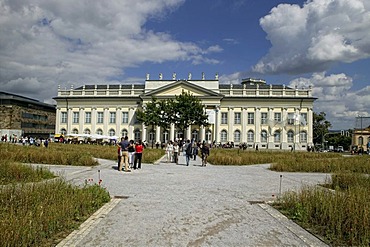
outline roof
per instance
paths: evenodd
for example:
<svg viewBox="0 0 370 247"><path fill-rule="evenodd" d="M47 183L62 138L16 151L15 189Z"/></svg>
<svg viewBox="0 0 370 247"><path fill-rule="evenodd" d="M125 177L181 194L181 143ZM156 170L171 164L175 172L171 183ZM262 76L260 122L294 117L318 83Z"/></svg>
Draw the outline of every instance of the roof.
<svg viewBox="0 0 370 247"><path fill-rule="evenodd" d="M121 89L131 89L133 85L135 89L144 89L145 85L143 84L115 84L109 85L103 84L105 85L87 85L81 86L72 90L83 90L83 86L85 89L86 90L92 90L96 88L97 89L119 89L120 85L121 87Z"/></svg>
<svg viewBox="0 0 370 247"><path fill-rule="evenodd" d="M235 89L243 89L245 85L245 88L248 89L255 89L257 88L257 84L251 85L252 84L219 84L219 89L230 89L231 85ZM270 85L263 84L259 84L258 87L260 89L270 89ZM283 89L284 87L284 85L271 85L272 87L272 89ZM286 89L292 89L292 88L285 86Z"/></svg>
<svg viewBox="0 0 370 247"><path fill-rule="evenodd" d="M14 94L2 91L0 91L0 95L1 103L2 105L4 102L3 100L15 101L27 103L31 103L33 104L51 108L55 108L55 105L49 104L42 102L39 101L39 100L26 97L19 95Z"/></svg>

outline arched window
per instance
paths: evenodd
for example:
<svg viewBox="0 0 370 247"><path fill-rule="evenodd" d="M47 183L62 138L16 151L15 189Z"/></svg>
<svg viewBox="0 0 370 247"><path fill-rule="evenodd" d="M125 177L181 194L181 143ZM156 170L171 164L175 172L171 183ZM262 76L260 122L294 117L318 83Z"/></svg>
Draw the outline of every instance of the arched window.
<svg viewBox="0 0 370 247"><path fill-rule="evenodd" d="M60 132L62 135L66 135L67 132L65 128L62 128L60 131Z"/></svg>
<svg viewBox="0 0 370 247"><path fill-rule="evenodd" d="M221 133L221 142L227 142L227 131L226 130L222 130Z"/></svg>
<svg viewBox="0 0 370 247"><path fill-rule="evenodd" d="M91 132L90 129L86 128L84 131L84 134L86 134L90 135Z"/></svg>
<svg viewBox="0 0 370 247"><path fill-rule="evenodd" d="M249 130L247 133L247 142L249 143L253 143L254 141L254 131L253 130Z"/></svg>
<svg viewBox="0 0 370 247"><path fill-rule="evenodd" d="M197 142L199 137L198 132L197 130L193 130L192 133L192 139L196 141Z"/></svg>
<svg viewBox="0 0 370 247"><path fill-rule="evenodd" d="M114 129L110 129L109 132L109 136L115 136L115 130Z"/></svg>
<svg viewBox="0 0 370 247"><path fill-rule="evenodd" d="M266 130L262 130L261 133L261 142L266 143L267 141L267 131Z"/></svg>
<svg viewBox="0 0 370 247"><path fill-rule="evenodd" d="M307 141L307 133L305 131L301 131L300 134L300 143L306 143Z"/></svg>
<svg viewBox="0 0 370 247"><path fill-rule="evenodd" d="M121 132L121 136L123 137L128 136L128 131L125 129L124 128Z"/></svg>
<svg viewBox="0 0 370 247"><path fill-rule="evenodd" d="M294 132L291 130L290 129L287 133L287 142L289 143L293 143L294 141Z"/></svg>
<svg viewBox="0 0 370 247"><path fill-rule="evenodd" d="M75 127L72 131L72 134L78 134L78 131Z"/></svg>
<svg viewBox="0 0 370 247"><path fill-rule="evenodd" d="M281 138L280 137L280 131L278 130L274 132L274 141L275 143L279 143Z"/></svg>
<svg viewBox="0 0 370 247"><path fill-rule="evenodd" d="M97 128L96 134L101 135L103 135L103 131L99 128L98 130Z"/></svg>
<svg viewBox="0 0 370 247"><path fill-rule="evenodd" d="M358 139L358 143L359 145L363 145L363 138L361 135Z"/></svg>
<svg viewBox="0 0 370 247"><path fill-rule="evenodd" d="M207 130L205 134L205 141L210 142L212 139L212 134L211 130Z"/></svg>
<svg viewBox="0 0 370 247"><path fill-rule="evenodd" d="M234 133L234 142L240 142L240 140L241 134L239 130L236 130Z"/></svg>

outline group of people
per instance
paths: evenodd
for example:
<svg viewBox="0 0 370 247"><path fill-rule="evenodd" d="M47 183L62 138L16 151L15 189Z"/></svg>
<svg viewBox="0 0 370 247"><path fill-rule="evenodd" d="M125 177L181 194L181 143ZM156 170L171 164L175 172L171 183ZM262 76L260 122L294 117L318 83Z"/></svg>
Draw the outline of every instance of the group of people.
<svg viewBox="0 0 370 247"><path fill-rule="evenodd" d="M136 143L132 140L129 141L127 136L121 138L121 142L117 143L118 149L118 171L122 171L123 164L125 164L124 171L127 172L131 172L131 169L141 169L142 156L143 154L144 146L141 140L137 141Z"/></svg>
<svg viewBox="0 0 370 247"><path fill-rule="evenodd" d="M197 157L200 149L202 161L202 166L206 166L207 162L207 159L210 153L210 149L208 144L204 142L202 143L188 140L184 143L180 142L176 142L169 141L166 146L166 158L167 162L173 162L177 164L178 164L178 158L181 152L183 152L183 153L186 158L186 166L190 166L189 165L191 159L196 160Z"/></svg>

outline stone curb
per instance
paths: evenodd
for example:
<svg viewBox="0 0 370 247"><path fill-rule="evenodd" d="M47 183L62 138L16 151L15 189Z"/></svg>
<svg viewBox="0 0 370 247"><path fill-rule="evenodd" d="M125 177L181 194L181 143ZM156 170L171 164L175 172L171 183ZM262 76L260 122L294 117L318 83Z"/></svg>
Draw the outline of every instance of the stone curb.
<svg viewBox="0 0 370 247"><path fill-rule="evenodd" d="M308 245L306 246L314 247L323 246L327 247L328 245L323 242L319 239L289 219L271 206L267 204L263 203L258 203L257 205L267 212L270 215L274 218L281 224L305 243Z"/></svg>
<svg viewBox="0 0 370 247"><path fill-rule="evenodd" d="M84 222L80 225L79 229L75 230L70 234L56 246L59 247L66 247L75 246L106 216L122 199L116 198L112 198L110 202L107 203L103 206L91 216Z"/></svg>

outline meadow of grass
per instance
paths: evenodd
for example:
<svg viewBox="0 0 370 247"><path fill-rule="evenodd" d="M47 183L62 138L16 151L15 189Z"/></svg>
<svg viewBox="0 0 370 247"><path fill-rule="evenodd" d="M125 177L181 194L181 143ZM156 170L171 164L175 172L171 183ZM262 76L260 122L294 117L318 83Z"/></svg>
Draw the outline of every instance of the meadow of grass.
<svg viewBox="0 0 370 247"><path fill-rule="evenodd" d="M93 158L100 158L104 159L117 160L117 146L87 145L50 143L48 148L32 146L26 146L2 143L0 143L0 157L6 160L10 160L25 163L48 164L83 166L95 166L99 163ZM164 155L164 150L160 149L144 149L142 163L153 163Z"/></svg>
<svg viewBox="0 0 370 247"><path fill-rule="evenodd" d="M304 152L270 151L245 151L238 149L212 149L208 161L214 165L234 165L238 166L242 165L263 164L271 164L270 169L275 171L296 172L319 172L328 173L342 171L350 171L362 173L370 173L370 156L365 155L363 156L357 156L345 157L338 153L322 153Z"/></svg>
<svg viewBox="0 0 370 247"><path fill-rule="evenodd" d="M53 246L77 227L93 213L103 205L110 200L109 193L98 185L90 185L82 188L74 186L61 179L55 179L50 181L41 183L23 183L0 186L0 246Z"/></svg>
<svg viewBox="0 0 370 247"><path fill-rule="evenodd" d="M8 160L0 159L0 185L4 185L12 183L31 182L38 182L46 179L50 179L56 176L48 170L41 167L33 168L29 166L20 163L16 163L12 161Z"/></svg>
<svg viewBox="0 0 370 247"><path fill-rule="evenodd" d="M284 194L275 205L275 207L302 226L311 230L311 231L324 238L328 244L336 246L368 246L370 242L370 179L368 175L347 172L345 173L334 174L328 186L335 190L328 190L318 187L306 187L298 192L291 192Z"/></svg>
<svg viewBox="0 0 370 247"><path fill-rule="evenodd" d="M305 228L321 236L331 245L338 246L369 246L370 240L370 155L344 157L342 154L336 153L287 152L271 151L246 151L234 149L212 149L211 154L208 159L209 163L216 165L237 165L270 164L270 169L275 171L284 172L312 172L333 173L331 180L325 184L325 188L320 186L312 187L306 187L298 192L290 192L285 194L273 205L288 217L294 220Z"/></svg>

